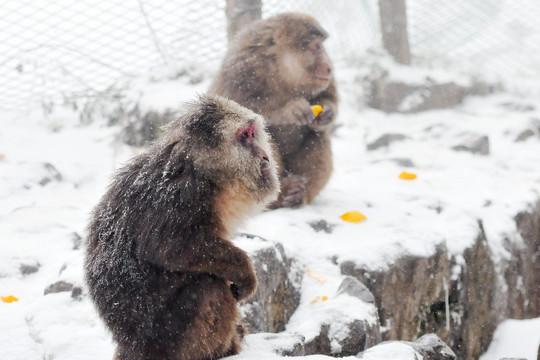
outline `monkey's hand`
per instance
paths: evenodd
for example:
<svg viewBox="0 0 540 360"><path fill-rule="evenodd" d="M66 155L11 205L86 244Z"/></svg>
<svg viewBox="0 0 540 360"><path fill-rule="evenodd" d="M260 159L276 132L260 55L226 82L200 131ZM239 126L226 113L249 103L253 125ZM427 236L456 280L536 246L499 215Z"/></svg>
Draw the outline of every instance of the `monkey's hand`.
<svg viewBox="0 0 540 360"><path fill-rule="evenodd" d="M313 121L309 126L315 130L320 131L327 131L331 130L333 125L333 121L337 114L337 108L335 104L327 101L322 104L323 110Z"/></svg>
<svg viewBox="0 0 540 360"><path fill-rule="evenodd" d="M272 116L274 125L299 125L299 126L311 124L315 118L313 112L309 103L306 99L302 98L299 98L291 100L285 106L279 113Z"/></svg>
<svg viewBox="0 0 540 360"><path fill-rule="evenodd" d="M249 270L245 269L243 276L240 280L236 280L230 284L230 289L237 302L247 298L252 295L255 291L257 286L258 281L253 268L251 261L247 258L247 262Z"/></svg>

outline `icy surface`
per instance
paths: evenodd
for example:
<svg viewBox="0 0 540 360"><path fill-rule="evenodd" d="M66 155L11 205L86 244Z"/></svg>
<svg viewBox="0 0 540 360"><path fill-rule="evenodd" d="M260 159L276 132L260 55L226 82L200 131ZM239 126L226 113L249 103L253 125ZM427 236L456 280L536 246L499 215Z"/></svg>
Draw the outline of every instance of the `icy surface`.
<svg viewBox="0 0 540 360"><path fill-rule="evenodd" d="M445 243L451 254L460 254L477 236L479 218L483 221L489 245L499 259L509 256L502 246L504 237L520 243L512 217L530 206L540 194L540 139L537 134L523 142L515 142L516 137L540 117L537 99L502 94L481 98L470 98L459 108L412 115L386 114L364 107L353 69L338 69L338 79L342 102L333 144L335 171L330 182L313 204L300 210L282 209L263 213L247 222L241 231L282 243L288 256L296 258L305 268L300 306L289 322L287 331L301 332L307 337L314 336L322 322L336 322L347 312L374 322L374 308L350 296L336 296L336 290L343 279L337 263L350 259L371 269L382 269L404 254L430 256L438 244ZM73 248L73 232L84 235L90 211L104 192L114 170L140 150L117 144L117 127L107 127L103 121L81 126L75 113L63 112L45 118L38 112L24 117L1 114L0 143L0 296L15 295L20 301L0 304L0 357L12 360L54 359L59 360L110 359L115 348L84 292L81 300L73 300L70 292L42 295L46 287L60 279L82 287L82 251ZM142 97L145 107L159 109L194 98L208 83L191 86L184 81L167 82L160 91L155 84ZM502 340L510 333L520 339L523 349L538 346L538 340L527 336L538 330L538 320L513 324L511 330L500 330L490 350L506 356L517 348ZM491 154L485 156L451 150L471 134L489 137ZM248 336L244 351L237 358L276 358L261 337ZM373 151L366 151L366 145L386 133L402 133L407 139ZM359 223L345 223L339 216L351 210L361 211L368 219ZM324 220L333 226L331 233L316 232L308 223ZM22 264L38 266L38 272L24 276L19 269ZM397 177L404 170L418 175L417 180L403 181ZM410 350L396 346L391 353L412 356ZM255 247L242 238L238 243L251 252ZM398 159L411 160L413 167L400 167ZM328 301L312 301L327 295ZM308 268L317 277L307 276ZM329 330L339 335L340 328Z"/></svg>

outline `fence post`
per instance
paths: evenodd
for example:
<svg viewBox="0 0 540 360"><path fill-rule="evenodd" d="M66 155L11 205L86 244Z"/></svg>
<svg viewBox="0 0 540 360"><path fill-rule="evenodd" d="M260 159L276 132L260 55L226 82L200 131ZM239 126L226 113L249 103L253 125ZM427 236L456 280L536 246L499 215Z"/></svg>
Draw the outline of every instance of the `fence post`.
<svg viewBox="0 0 540 360"><path fill-rule="evenodd" d="M408 36L407 27L406 0L379 0L379 9L383 46L396 61L401 64L410 65L411 59Z"/></svg>
<svg viewBox="0 0 540 360"><path fill-rule="evenodd" d="M227 33L229 42L233 39L236 33L242 28L253 21L261 18L262 14L262 0L227 0L226 5L227 27Z"/></svg>

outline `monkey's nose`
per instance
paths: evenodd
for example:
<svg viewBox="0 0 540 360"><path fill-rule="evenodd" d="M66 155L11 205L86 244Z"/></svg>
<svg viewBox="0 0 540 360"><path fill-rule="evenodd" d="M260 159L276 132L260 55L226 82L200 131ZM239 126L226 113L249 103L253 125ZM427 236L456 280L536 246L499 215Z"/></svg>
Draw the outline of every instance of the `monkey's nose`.
<svg viewBox="0 0 540 360"><path fill-rule="evenodd" d="M323 69L326 71L324 71L327 76L329 76L330 75L332 71L330 66L328 65L326 65L326 69Z"/></svg>

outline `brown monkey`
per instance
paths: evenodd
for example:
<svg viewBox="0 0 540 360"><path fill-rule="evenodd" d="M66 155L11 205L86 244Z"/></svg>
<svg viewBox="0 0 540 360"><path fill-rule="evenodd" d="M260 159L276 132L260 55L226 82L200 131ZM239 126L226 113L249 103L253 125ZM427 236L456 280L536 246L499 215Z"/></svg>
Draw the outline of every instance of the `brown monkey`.
<svg viewBox="0 0 540 360"><path fill-rule="evenodd" d="M238 221L276 199L279 185L276 169L262 118L232 101L217 97L201 97L197 103L190 104L180 119L171 123L162 137L146 152L136 157L118 172L108 190L95 209L89 227L85 264L86 278L91 298L117 344L116 360L164 359L185 360L214 359L239 352L239 340L237 301L247 298L255 291L257 281L252 264L246 253L228 241Z"/></svg>
<svg viewBox="0 0 540 360"><path fill-rule="evenodd" d="M282 191L279 198L271 207L297 207L311 202L328 181L332 171L332 159L330 139L330 131L337 113L337 95L330 61L322 45L328 33L309 15L294 13L285 13L267 19L255 22L239 33L230 46L219 72L210 89L211 93L229 98L264 116L269 124L269 130L276 144ZM310 106L316 104L322 105L324 111L315 118Z"/></svg>

